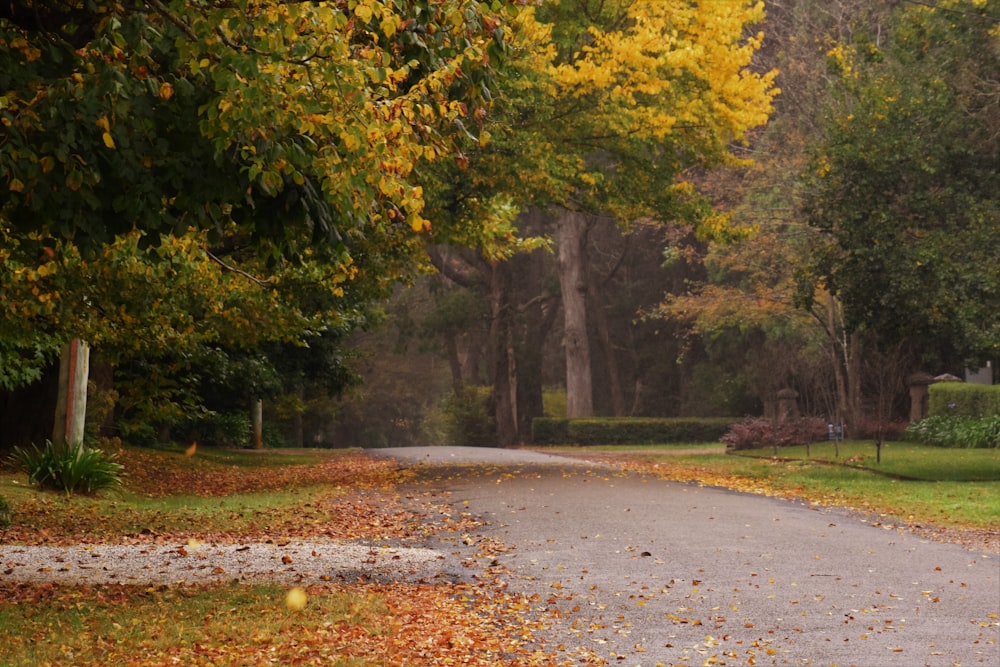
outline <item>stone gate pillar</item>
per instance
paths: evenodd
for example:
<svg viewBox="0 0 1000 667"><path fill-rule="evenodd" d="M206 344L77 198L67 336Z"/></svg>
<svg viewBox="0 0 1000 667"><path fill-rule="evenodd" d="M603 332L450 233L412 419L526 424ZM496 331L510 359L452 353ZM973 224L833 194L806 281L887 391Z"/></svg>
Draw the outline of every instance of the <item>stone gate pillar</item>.
<svg viewBox="0 0 1000 667"><path fill-rule="evenodd" d="M909 387L910 403L910 414L909 419L911 423L920 421L928 415L929 394L928 386L936 381L929 373L917 372L908 377L907 382Z"/></svg>
<svg viewBox="0 0 1000 667"><path fill-rule="evenodd" d="M778 400L777 413L777 420L779 424L789 420L799 418L799 412L797 404L798 392L790 387L777 392L776 396Z"/></svg>

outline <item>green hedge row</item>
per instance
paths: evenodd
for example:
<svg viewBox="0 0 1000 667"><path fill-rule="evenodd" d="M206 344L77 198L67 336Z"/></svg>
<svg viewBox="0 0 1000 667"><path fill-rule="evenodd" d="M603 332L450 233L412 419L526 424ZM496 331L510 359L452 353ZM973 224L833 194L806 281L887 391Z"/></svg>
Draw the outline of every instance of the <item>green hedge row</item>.
<svg viewBox="0 0 1000 667"><path fill-rule="evenodd" d="M969 384L957 382L946 382L929 385L929 416L961 416L979 418L984 418L1000 414L1000 385Z"/></svg>
<svg viewBox="0 0 1000 667"><path fill-rule="evenodd" d="M738 419L734 418L597 418L567 419L535 418L532 423L532 439L534 444L542 445L551 444L601 445L620 444L661 444L681 442L707 442L718 441Z"/></svg>

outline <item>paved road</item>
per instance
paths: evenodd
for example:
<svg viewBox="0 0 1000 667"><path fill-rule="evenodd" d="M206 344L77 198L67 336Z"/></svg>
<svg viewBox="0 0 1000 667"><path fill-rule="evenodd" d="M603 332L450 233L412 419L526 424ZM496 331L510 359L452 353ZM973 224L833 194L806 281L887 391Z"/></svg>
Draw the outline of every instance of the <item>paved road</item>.
<svg viewBox="0 0 1000 667"><path fill-rule="evenodd" d="M1000 557L874 527L843 511L813 508L786 501L640 477L563 458L515 450L434 447L379 450L379 454L417 465L423 471L422 482L449 490L455 507L483 517L489 523L476 538L501 540L510 550L495 556L510 572L510 588L534 597L536 607L562 615L552 630L551 643L590 647L614 665L805 665L879 667L1000 665Z"/></svg>

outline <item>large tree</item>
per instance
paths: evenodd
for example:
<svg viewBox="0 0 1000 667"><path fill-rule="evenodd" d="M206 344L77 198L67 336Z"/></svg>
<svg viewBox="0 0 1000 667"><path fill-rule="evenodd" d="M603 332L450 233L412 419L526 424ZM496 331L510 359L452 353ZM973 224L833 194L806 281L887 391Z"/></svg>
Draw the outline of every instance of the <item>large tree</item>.
<svg viewBox="0 0 1000 667"><path fill-rule="evenodd" d="M527 6L512 24L513 49L490 115L480 119L491 140L471 149L451 172L438 173L439 187L430 207L437 214L474 216L492 208L521 211L514 226L551 237L559 258L569 413L575 417L593 412L589 332L594 298L588 293L600 283L587 274L588 230L598 221L614 220L626 227L635 220L698 222L701 232L725 220L712 216L689 184L679 183L687 169L731 160L731 145L768 118L774 76L754 74L748 67L761 36L743 31L762 17L762 3L742 2L719 3L563 0ZM511 390L518 396L519 368L509 368L510 345L493 345L497 406L522 403L505 397ZM509 317L517 308L502 295L492 294L496 317ZM515 416L496 414L497 424L513 424ZM510 323L495 322L495 332L511 332ZM499 289L508 283L499 279L490 284ZM503 430L516 437L516 428Z"/></svg>
<svg viewBox="0 0 1000 667"><path fill-rule="evenodd" d="M558 251L563 306L569 416L584 416L593 413L592 376L588 338L588 291L593 284L586 274L587 231L595 215L609 217L625 225L642 218L667 222L690 216L708 228L714 220L701 207L685 205L696 193L678 180L687 169L731 160L730 146L766 120L772 95L772 76L754 73L748 67L762 36L745 32L764 15L762 3L738 2L637 1L595 2L550 2L523 13L517 26L525 47L521 77L507 90L512 116L507 134L496 146L516 149L519 183L516 192L523 206L540 208L548 216ZM492 159L505 159L499 149Z"/></svg>
<svg viewBox="0 0 1000 667"><path fill-rule="evenodd" d="M3 211L16 231L46 232L82 243L104 242L135 228L148 232L180 232L196 225L224 235L227 223L255 238L290 243L291 239L327 238L353 249L363 242L405 246L408 235L430 228L422 215L422 189L412 176L416 164L453 155L461 118L483 104L490 78L490 54L499 54L504 42L494 34L502 19L476 0L451 0L433 5L362 0L338 2L231 1L219 2L38 2L23 0L0 4L4 145L0 167L4 185Z"/></svg>
<svg viewBox="0 0 1000 667"><path fill-rule="evenodd" d="M817 146L807 193L809 222L824 233L827 241L815 254L814 275L843 301L847 328L874 336L885 351L905 342L939 359L978 362L1000 351L1000 276L995 269L1000 261L1000 73L1000 2L984 0L943 0L935 4L909 3L900 11L887 35L850 45L838 44L830 53L831 70L838 74L824 138Z"/></svg>
<svg viewBox="0 0 1000 667"><path fill-rule="evenodd" d="M492 240L491 227L456 218L434 226L424 214L424 189L418 167L454 157L463 143L477 140L465 127L487 110L495 65L505 49L505 3L452 0L430 4L364 0L309 2L265 0L111 2L11 0L0 4L0 278L6 317L0 328L1 386L23 384L38 376L38 367L70 336L84 336L117 357L143 347L216 344L248 349L272 341L303 342L350 319L358 301L380 295L421 262L421 247L429 238ZM308 295L325 292L320 305Z"/></svg>

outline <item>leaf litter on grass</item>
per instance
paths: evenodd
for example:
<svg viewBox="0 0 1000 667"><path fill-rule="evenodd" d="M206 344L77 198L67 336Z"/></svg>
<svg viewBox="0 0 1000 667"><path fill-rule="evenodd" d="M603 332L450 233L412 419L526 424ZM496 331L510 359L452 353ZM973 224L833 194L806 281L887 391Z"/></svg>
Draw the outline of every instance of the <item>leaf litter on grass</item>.
<svg viewBox="0 0 1000 667"><path fill-rule="evenodd" d="M275 587L224 586L219 588L110 586L91 588L2 586L4 601L0 605L8 666L73 664L82 667L111 664L133 667L152 665L467 665L472 667L601 664L583 652L548 650L535 640L535 633L543 627L523 598L506 593L501 585L492 582L476 584L366 584L311 586L304 590L307 600L300 610L284 606L284 591Z"/></svg>
<svg viewBox="0 0 1000 667"><path fill-rule="evenodd" d="M256 585L171 586L0 584L0 638L9 648L10 665L257 665L420 665L519 666L604 664L587 649L545 646L546 614L523 597L507 593L491 555L503 550L503 544L478 544L476 556L463 561L465 567L478 568L468 584L437 578L417 583L331 582L304 587L301 610L286 606L288 589ZM2 534L4 542L62 545L81 541L128 542L271 540L313 537L374 540L423 539L435 532L466 534L480 525L474 518L447 506L448 492L411 492L403 499L395 488L408 477L395 464L356 453L324 457L313 463L234 466L189 455L123 448L131 497L67 498L37 493L20 497L15 528ZM300 494L285 506L239 509L239 502L275 492ZM154 527L129 533L127 521ZM204 511L185 514L184 502L199 506ZM216 506L198 504L205 499L216 499ZM353 613L336 611L346 605Z"/></svg>

